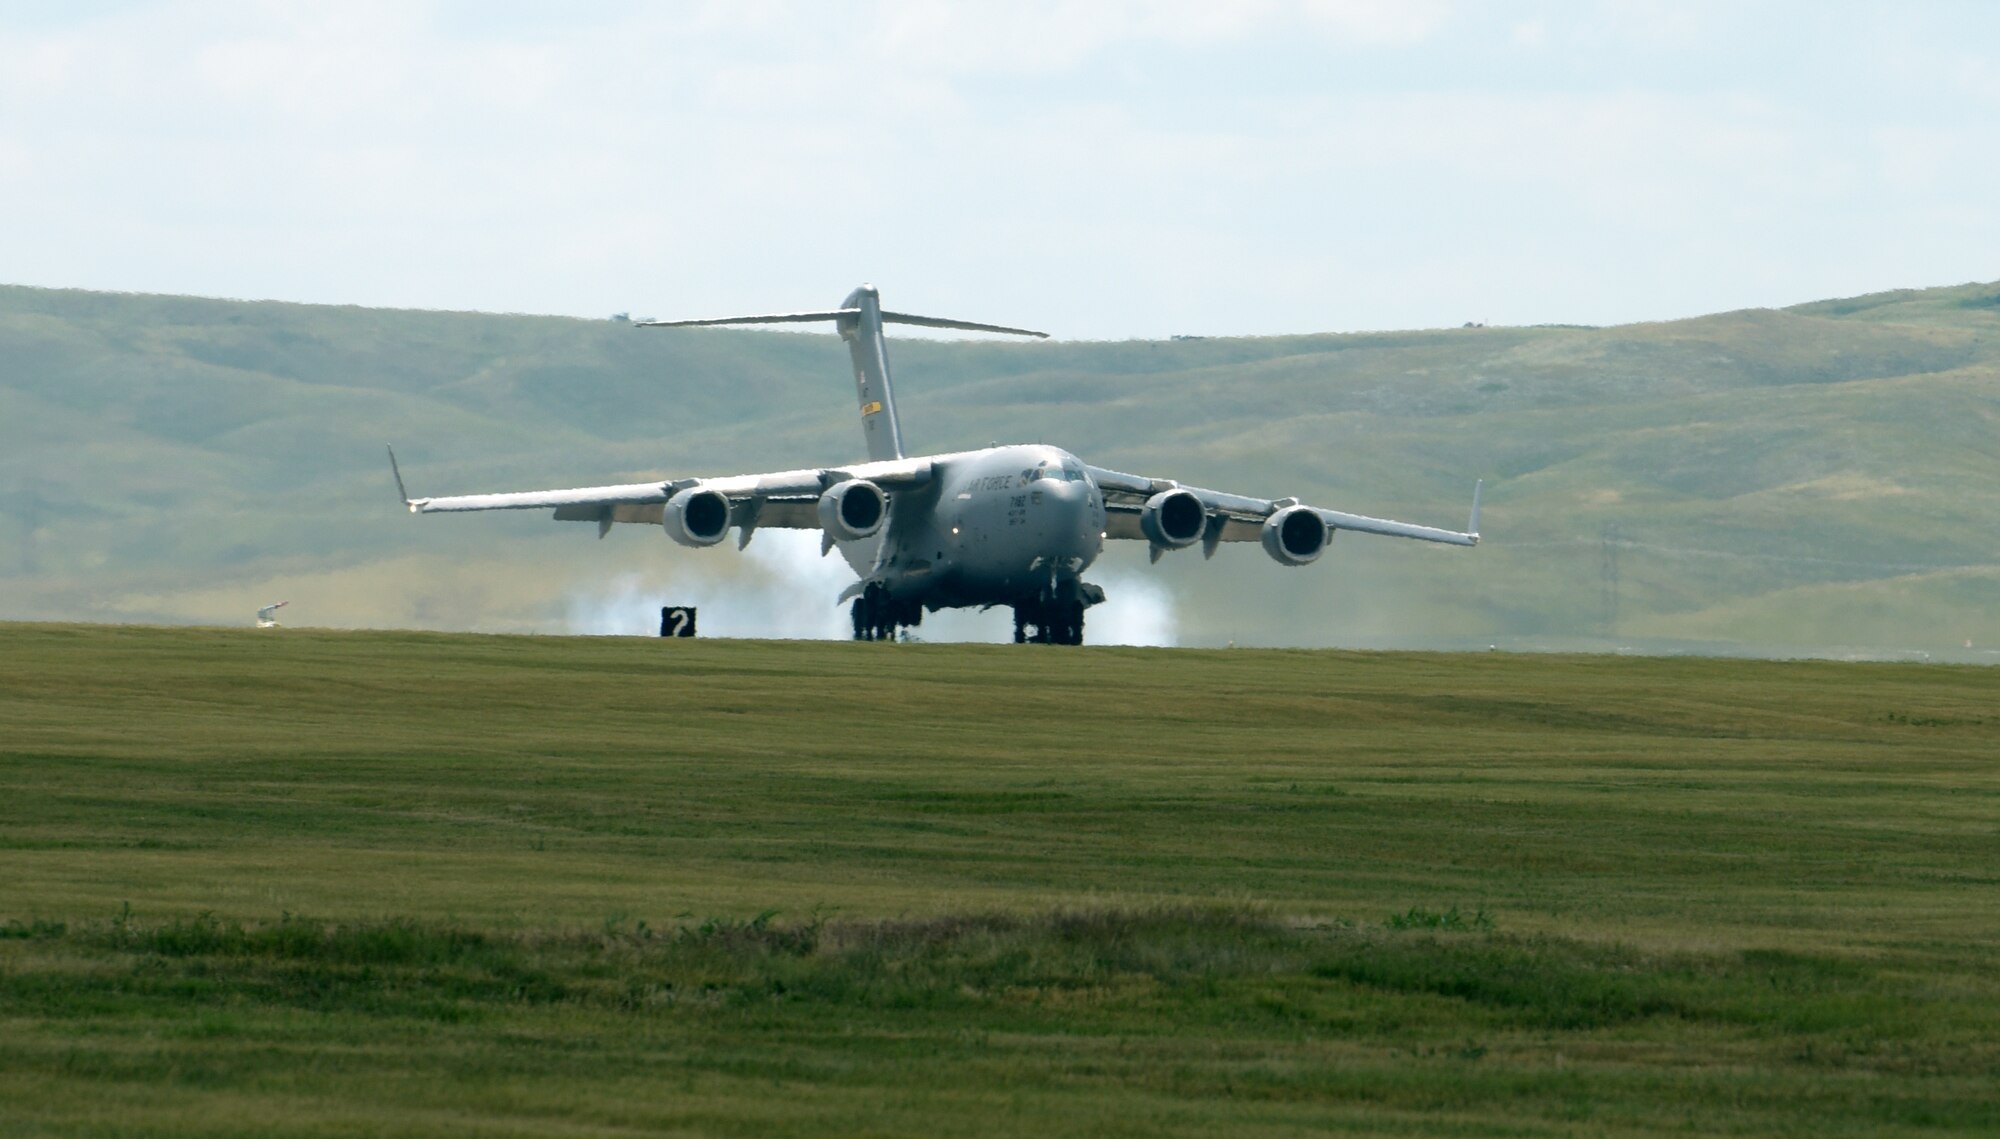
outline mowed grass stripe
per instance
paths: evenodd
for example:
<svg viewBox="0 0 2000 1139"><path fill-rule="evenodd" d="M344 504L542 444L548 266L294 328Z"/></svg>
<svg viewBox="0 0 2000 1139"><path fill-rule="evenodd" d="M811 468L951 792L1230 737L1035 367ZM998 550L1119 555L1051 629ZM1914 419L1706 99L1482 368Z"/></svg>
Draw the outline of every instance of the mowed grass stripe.
<svg viewBox="0 0 2000 1139"><path fill-rule="evenodd" d="M1918 1134L2000 1127L1991 1088L2000 1072L1999 671L1959 667L1587 657L720 642L0 625L0 1105L21 1133L1058 1134Z"/></svg>

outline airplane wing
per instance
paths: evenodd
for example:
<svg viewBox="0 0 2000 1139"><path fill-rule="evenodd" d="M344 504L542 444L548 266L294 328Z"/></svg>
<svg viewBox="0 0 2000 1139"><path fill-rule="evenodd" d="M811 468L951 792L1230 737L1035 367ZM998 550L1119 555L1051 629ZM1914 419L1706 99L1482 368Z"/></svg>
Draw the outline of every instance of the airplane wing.
<svg viewBox="0 0 2000 1139"><path fill-rule="evenodd" d="M890 492L922 485L931 478L932 458L875 461L844 466L718 477L691 477L640 483L531 491L421 497L409 497L391 449L390 458L399 493L411 514L520 509L551 509L556 520L597 522L601 537L614 522L661 524L665 503L680 491L695 489L718 492L730 499L730 524L743 527L745 543L752 527L818 529L817 504L823 490L848 479L865 479Z"/></svg>
<svg viewBox="0 0 2000 1139"><path fill-rule="evenodd" d="M1278 511L1301 505L1297 499L1259 499L1183 485L1176 481L1089 467L1090 476L1104 494L1107 517L1107 538L1151 540L1141 527L1141 516L1149 498L1170 491L1185 491L1199 499L1206 519L1201 536L1205 554L1212 556L1219 542L1260 541L1265 521ZM1476 483L1470 521L1464 532L1310 506L1306 507L1328 526L1328 537L1337 529L1465 546L1478 544L1480 484Z"/></svg>

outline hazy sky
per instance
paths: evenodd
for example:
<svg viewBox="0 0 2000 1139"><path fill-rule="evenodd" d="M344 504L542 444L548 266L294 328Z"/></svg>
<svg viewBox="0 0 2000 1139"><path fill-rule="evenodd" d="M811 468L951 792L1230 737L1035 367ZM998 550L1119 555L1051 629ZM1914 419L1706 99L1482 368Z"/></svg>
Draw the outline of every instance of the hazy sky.
<svg viewBox="0 0 2000 1139"><path fill-rule="evenodd" d="M866 279L896 308L1045 328L1069 338L1324 331L1487 323L1615 323L2000 276L2000 3L1484 3L1420 0L911 3L219 3L0 3L0 282L443 309L677 316L828 306Z"/></svg>

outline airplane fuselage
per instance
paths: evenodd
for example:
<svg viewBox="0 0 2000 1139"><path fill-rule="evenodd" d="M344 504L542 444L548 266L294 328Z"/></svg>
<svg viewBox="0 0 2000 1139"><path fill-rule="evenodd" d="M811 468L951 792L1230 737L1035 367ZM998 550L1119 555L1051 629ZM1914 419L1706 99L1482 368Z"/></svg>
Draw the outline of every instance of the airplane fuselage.
<svg viewBox="0 0 2000 1139"><path fill-rule="evenodd" d="M842 543L842 551L861 577L879 582L890 598L929 609L1016 604L1074 596L1080 576L1102 551L1106 519L1103 495L1077 457L1053 445L1018 445L939 456L929 484L893 495L887 527L871 541Z"/></svg>

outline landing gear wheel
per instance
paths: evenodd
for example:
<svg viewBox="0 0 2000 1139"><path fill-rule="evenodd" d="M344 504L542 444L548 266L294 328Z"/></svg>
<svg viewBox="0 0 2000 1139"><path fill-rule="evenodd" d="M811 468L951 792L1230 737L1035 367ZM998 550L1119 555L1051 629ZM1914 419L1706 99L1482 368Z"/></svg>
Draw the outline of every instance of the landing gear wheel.
<svg viewBox="0 0 2000 1139"><path fill-rule="evenodd" d="M1080 646L1083 642L1084 615L1085 607L1081 601L1071 601L1060 607L1064 615L1061 624L1061 634L1058 643Z"/></svg>
<svg viewBox="0 0 2000 1139"><path fill-rule="evenodd" d="M1048 603L1030 602L1014 606L1014 643L1082 645L1085 604L1079 600Z"/></svg>
<svg viewBox="0 0 2000 1139"><path fill-rule="evenodd" d="M860 597L853 602L850 610L855 641L879 641L896 639L899 625L917 625L921 619L921 607L907 602L897 603L882 585L875 583L867 586Z"/></svg>

